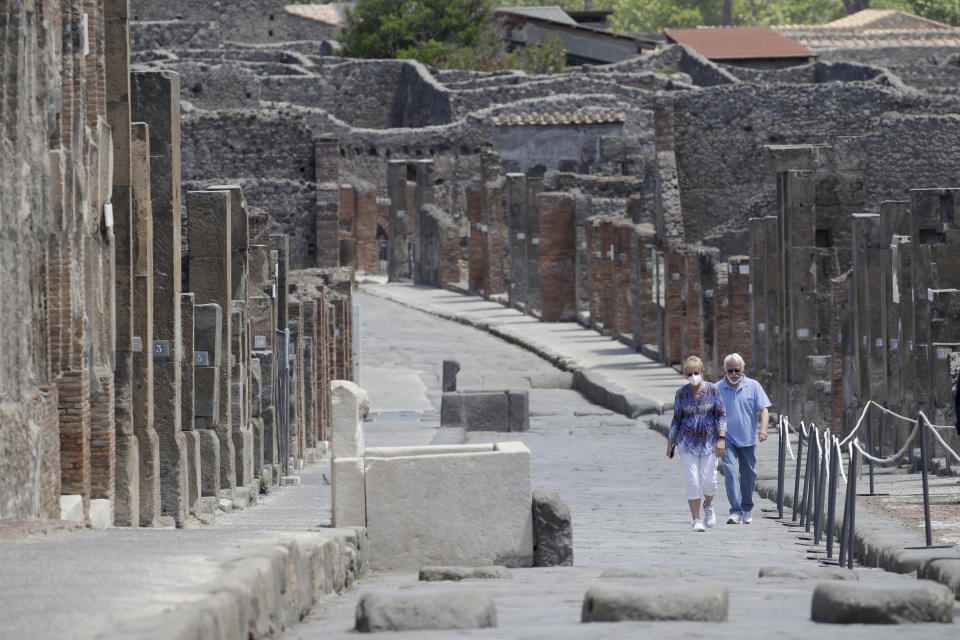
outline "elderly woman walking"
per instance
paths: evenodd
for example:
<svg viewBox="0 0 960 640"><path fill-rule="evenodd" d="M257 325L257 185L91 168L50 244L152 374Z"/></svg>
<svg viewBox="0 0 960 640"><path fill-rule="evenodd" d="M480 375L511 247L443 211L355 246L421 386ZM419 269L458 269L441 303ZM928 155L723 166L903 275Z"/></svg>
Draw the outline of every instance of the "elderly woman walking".
<svg viewBox="0 0 960 640"><path fill-rule="evenodd" d="M683 373L689 382L676 392L673 418L668 438L667 456L672 458L678 447L686 486L686 493L692 518L692 531L703 532L706 527L715 527L716 519L712 503L717 486L717 461L725 451L726 415L723 402L717 386L703 379L704 366L702 360L695 356L691 356L683 363ZM704 518L700 519L700 506L701 494L703 498Z"/></svg>

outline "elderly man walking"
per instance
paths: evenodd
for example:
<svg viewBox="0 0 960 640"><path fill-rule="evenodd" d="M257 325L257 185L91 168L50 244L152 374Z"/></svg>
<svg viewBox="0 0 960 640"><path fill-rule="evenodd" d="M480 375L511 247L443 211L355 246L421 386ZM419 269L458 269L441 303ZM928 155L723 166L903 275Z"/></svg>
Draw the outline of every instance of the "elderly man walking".
<svg viewBox="0 0 960 640"><path fill-rule="evenodd" d="M725 377L716 384L725 405L727 419L726 448L722 460L725 477L726 492L730 506L730 513L727 524L748 524L752 521L753 495L757 476L755 450L757 443L766 440L770 402L759 382L744 375L744 359L737 353L731 353L724 358Z"/></svg>

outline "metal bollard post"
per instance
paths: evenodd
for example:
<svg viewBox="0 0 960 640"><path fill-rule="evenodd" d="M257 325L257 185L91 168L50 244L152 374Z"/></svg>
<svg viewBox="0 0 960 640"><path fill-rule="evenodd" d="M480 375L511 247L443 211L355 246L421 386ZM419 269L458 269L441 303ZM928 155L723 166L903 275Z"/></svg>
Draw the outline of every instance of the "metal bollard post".
<svg viewBox="0 0 960 640"><path fill-rule="evenodd" d="M852 451L848 481L850 489L850 507L849 518L850 522L847 533L848 537L847 544L847 567L852 569L853 565L855 550L855 523L856 501L856 472L858 467L859 457L859 450L855 446Z"/></svg>
<svg viewBox="0 0 960 640"><path fill-rule="evenodd" d="M873 429L874 413L871 408L867 410L869 413L866 424L866 447L870 455L875 455L873 444ZM875 495L874 484L874 463L870 460L868 460L869 470L869 495Z"/></svg>
<svg viewBox="0 0 960 640"><path fill-rule="evenodd" d="M814 522L814 544L819 545L823 531L824 503L823 503L825 494L827 473L826 457L827 453L826 445L824 445L824 454L819 465L819 477L817 487Z"/></svg>
<svg viewBox="0 0 960 640"><path fill-rule="evenodd" d="M803 443L803 433L801 428L798 433L798 446L796 459L795 482L793 497L793 501L792 520L796 522L798 513L800 490L800 473L802 461Z"/></svg>
<svg viewBox="0 0 960 640"><path fill-rule="evenodd" d="M918 415L918 419L917 427L919 431L921 453L920 457L922 484L925 527L925 539L927 548L932 546L932 534L929 495L928 474L928 458L926 438L925 435L926 431L923 416Z"/></svg>
<svg viewBox="0 0 960 640"><path fill-rule="evenodd" d="M829 475L828 506L827 512L826 531L827 540L826 545L827 557L832 558L833 551L836 499L836 493L840 460L839 451L834 445L835 438L831 436L829 444L832 452Z"/></svg>
<svg viewBox="0 0 960 640"><path fill-rule="evenodd" d="M786 431L786 426L781 415L779 421L778 463L778 487L777 498L778 518L782 519L783 515L785 480L785 476L786 438L790 436Z"/></svg>
<svg viewBox="0 0 960 640"><path fill-rule="evenodd" d="M815 431L811 436L810 442L808 447L809 453L809 460L808 465L810 470L808 476L807 484L809 489L805 491L805 500L804 507L805 517L804 522L805 532L810 533L814 501L814 497L816 490L816 485L818 474L819 462L814 444L814 438L818 437Z"/></svg>

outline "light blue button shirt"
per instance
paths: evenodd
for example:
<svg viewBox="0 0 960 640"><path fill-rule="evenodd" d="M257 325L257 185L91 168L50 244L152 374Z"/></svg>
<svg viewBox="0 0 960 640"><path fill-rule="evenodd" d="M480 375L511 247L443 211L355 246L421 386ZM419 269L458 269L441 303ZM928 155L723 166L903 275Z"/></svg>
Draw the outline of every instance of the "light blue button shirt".
<svg viewBox="0 0 960 640"><path fill-rule="evenodd" d="M739 447L757 445L758 412L771 406L770 402L760 383L743 375L740 385L736 389L732 387L726 377L717 383L726 410L727 428L726 436L727 442Z"/></svg>

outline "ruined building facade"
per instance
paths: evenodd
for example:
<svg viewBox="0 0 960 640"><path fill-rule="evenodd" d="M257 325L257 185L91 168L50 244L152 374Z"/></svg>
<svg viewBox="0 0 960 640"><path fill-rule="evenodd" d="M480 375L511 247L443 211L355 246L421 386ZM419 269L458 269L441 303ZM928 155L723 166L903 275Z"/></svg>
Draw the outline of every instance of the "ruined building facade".
<svg viewBox="0 0 960 640"><path fill-rule="evenodd" d="M3 152L0 156L0 216L5 274L0 283L5 297L0 382L0 520L66 519L102 526L182 525L188 518L214 514L219 505L245 503L315 451L329 423L329 380L353 377L351 277L334 269L316 273L312 290L292 296L288 276L291 255L288 235L271 233L271 207L253 211L240 187L214 174L182 189L180 75L168 70L131 71L128 1L12 3L3 13Z"/></svg>

